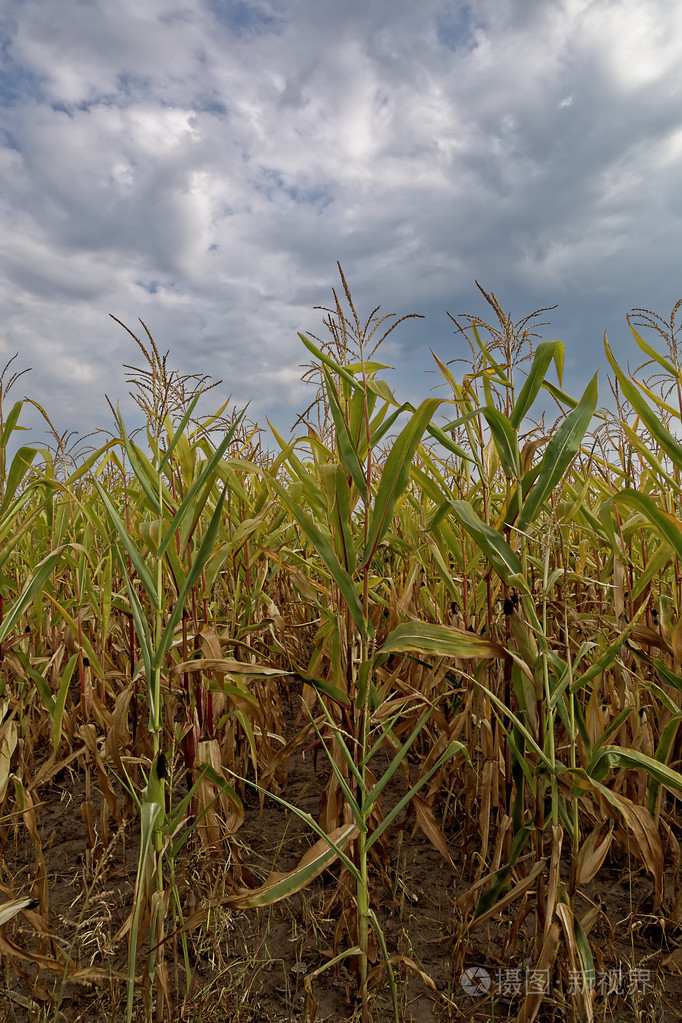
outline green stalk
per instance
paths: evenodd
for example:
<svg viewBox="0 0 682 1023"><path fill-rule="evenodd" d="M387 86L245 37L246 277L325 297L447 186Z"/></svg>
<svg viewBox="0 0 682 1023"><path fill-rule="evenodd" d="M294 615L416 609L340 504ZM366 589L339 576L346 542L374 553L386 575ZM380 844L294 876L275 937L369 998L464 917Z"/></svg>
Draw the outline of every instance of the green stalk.
<svg viewBox="0 0 682 1023"><path fill-rule="evenodd" d="M545 555L543 590L543 634L545 641L541 649L543 676L543 686L546 721L547 758L553 767L550 777L552 804L552 823L556 828L559 818L558 791L555 751L555 720L556 712L552 705L549 681L547 649L547 590L549 575L549 560L551 547L550 543L552 530L550 526Z"/></svg>

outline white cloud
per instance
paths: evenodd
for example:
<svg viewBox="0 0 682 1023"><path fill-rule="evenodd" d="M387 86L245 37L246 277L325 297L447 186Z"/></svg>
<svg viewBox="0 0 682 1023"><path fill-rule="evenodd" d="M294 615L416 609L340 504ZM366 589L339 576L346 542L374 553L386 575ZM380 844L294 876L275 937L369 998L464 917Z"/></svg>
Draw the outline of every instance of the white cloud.
<svg viewBox="0 0 682 1023"><path fill-rule="evenodd" d="M337 258L342 261L360 306L427 312L430 319L392 346L403 361L404 388L428 388L406 368L432 346L451 344L445 308L464 309L474 301L474 277L527 310L556 300L601 317L622 317L632 304L673 303L680 282L671 275L680 223L679 181L682 156L682 13L677 3L603 0L442 2L437 0L339 4L326 0L250 3L101 0L12 0L1 19L8 42L0 62L0 235L3 354L17 349L35 368L27 388L53 406L64 425L85 428L104 415L102 397L121 376L127 341L108 311L132 324L142 315L163 349L171 347L181 367L226 377L227 392L255 402L253 413L263 421L270 407L300 411L298 329L320 329L314 304L328 304ZM577 342L593 357L605 322L585 322Z"/></svg>

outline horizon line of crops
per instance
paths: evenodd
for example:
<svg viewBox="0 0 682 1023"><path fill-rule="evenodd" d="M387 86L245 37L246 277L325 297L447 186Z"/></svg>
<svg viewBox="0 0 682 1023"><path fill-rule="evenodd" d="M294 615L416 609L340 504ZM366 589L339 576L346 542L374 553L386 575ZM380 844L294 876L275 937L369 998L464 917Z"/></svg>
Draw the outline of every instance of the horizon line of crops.
<svg viewBox="0 0 682 1023"><path fill-rule="evenodd" d="M140 855L132 910L118 936L128 939L127 1016L132 1019L136 990L145 989L145 1015L163 1018L174 1000L192 997L188 943L211 909L260 907L287 897L339 860L338 895L343 907L331 964L354 959L365 1021L379 962L388 970L397 1018L395 966L371 903L392 823L409 805L419 826L447 861L452 857L437 808L457 780L467 842L479 843L469 897L461 902L461 948L468 932L514 901L535 919L535 963L560 971L558 952L587 978L593 970L589 921L575 913L575 895L600 869L611 849L630 842L654 881L656 905L664 901L664 862L675 842L673 808L682 786L679 765L682 676L679 497L682 450L674 432L682 415L682 379L677 348L676 304L669 323L642 309L629 326L656 377L625 373L604 340L617 412L599 411L596 376L578 400L562 391L563 344L534 341L537 313L515 324L485 291L497 321L454 322L471 344L471 366L460 380L436 357L449 397L400 404L383 379L374 353L400 321L373 313L361 323L342 273L346 312L338 295L326 321L332 340L324 344L301 335L320 389L296 436L265 456L241 415L198 415L198 400L210 381L171 372L150 334L137 342L147 366L127 368L147 429L131 438L117 410L118 434L69 470L61 453L24 446L6 463L23 402L1 408L17 373L0 390L0 701L0 818L25 825L35 848L34 909L22 898L13 905L39 931L50 933L49 888L36 810L40 789L70 763L82 769L85 787L82 815L90 862L96 865L126 816L140 817ZM245 783L269 793L305 819L318 840L296 868L249 890L234 877L232 892L187 918L177 879L187 842L232 853ZM286 801L286 757L313 740L326 752L331 770L318 821ZM27 957L65 982L98 970L78 967L70 952L38 956L3 939L9 959ZM301 686L302 717L289 738L280 693L294 683ZM528 418L541 394L550 394L559 411L555 425L533 427ZM180 944L181 990L171 991L168 939ZM403 778L404 795L390 813L381 810L384 789ZM539 1012L542 996L528 994L517 1017L529 1023ZM570 849L570 884L559 878L564 839ZM634 328L639 325L666 343L664 355ZM140 977L138 948L148 936L146 975ZM590 996L573 995L581 1012L593 1014ZM179 763L187 776L184 796L173 781ZM389 767L376 776L377 754L389 753ZM313 977L305 979L312 1013ZM94 789L103 797L96 821ZM546 379L553 364L559 385Z"/></svg>

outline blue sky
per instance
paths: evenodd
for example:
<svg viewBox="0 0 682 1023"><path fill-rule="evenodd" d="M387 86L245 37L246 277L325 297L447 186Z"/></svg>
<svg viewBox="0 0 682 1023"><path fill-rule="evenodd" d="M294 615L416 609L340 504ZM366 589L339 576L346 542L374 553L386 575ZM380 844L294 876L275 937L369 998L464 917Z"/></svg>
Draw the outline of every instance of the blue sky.
<svg viewBox="0 0 682 1023"><path fill-rule="evenodd" d="M329 304L341 261L359 312L423 313L394 333L381 354L395 368L389 378L402 400L421 400L435 383L430 348L444 360L467 354L446 313L488 313L474 282L481 281L517 319L541 306L558 305L543 336L566 342L566 388L577 394L603 360L603 331L622 361L637 360L624 317L636 305L667 315L682 291L682 7L677 0L421 0L272 0L229 2L216 0L2 0L0 12L0 366L17 351L19 368L32 367L11 396L28 395L45 405L57 428L85 431L111 423L104 393L126 406L123 363L136 360L133 344L109 312L133 327L140 316L179 370L223 377L222 391L264 425L266 415L285 433L313 395L299 380L307 356L296 331L323 334L322 315L312 307Z"/></svg>

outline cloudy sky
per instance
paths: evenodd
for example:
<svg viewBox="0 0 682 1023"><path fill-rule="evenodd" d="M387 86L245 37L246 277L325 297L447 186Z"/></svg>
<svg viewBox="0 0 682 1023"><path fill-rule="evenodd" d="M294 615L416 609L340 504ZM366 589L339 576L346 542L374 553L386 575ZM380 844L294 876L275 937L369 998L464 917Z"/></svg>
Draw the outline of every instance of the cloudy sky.
<svg viewBox="0 0 682 1023"><path fill-rule="evenodd" d="M635 358L624 316L635 305L667 315L682 290L682 3L670 0L232 0L0 0L0 367L14 352L33 371L18 382L11 397L29 396L45 404L57 428L84 431L111 422L104 397L125 398L123 363L137 360L133 344L109 312L134 327L140 316L180 370L223 377L222 392L285 432L312 396L299 380L305 355L296 331L323 332L322 315L312 307L329 304L340 260L360 312L422 313L394 333L382 352L401 399L420 400L434 384L430 347L446 360L465 353L445 313L487 312L474 280L493 290L517 319L540 306L558 305L543 336L563 338L567 347L567 388L577 393L603 359L603 330L622 359Z"/></svg>

